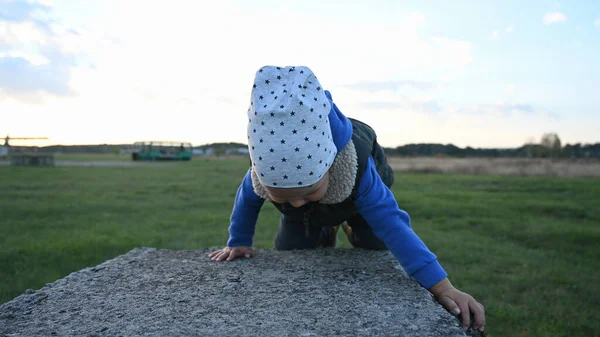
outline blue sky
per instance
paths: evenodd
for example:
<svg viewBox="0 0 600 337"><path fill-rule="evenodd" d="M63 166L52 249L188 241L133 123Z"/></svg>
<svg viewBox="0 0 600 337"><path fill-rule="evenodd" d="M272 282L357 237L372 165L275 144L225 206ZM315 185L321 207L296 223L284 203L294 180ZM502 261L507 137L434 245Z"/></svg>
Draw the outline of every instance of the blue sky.
<svg viewBox="0 0 600 337"><path fill-rule="evenodd" d="M38 145L62 144L129 143L139 140L172 140L199 143L245 141L247 107L254 73L262 65L306 65L314 71L346 115L364 120L377 130L381 143L388 147L411 143L452 143L459 146L486 147L513 147L538 140L545 132L556 132L564 143L599 143L600 97L600 6L598 1L557 2L553 1L312 1L163 1L65 0L22 1L0 0L0 135L50 137Z"/></svg>

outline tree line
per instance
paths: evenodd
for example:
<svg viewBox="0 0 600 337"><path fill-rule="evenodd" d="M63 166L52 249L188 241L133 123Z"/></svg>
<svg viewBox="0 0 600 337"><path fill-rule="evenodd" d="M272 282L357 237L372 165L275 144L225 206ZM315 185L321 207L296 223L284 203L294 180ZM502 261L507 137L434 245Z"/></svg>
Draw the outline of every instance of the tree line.
<svg viewBox="0 0 600 337"><path fill-rule="evenodd" d="M519 157L542 158L600 158L600 143L590 144L583 144L579 143L562 145L561 141L558 135L554 133L547 133L540 138L539 142L529 141L520 147L503 149L495 148L475 148L471 147L461 148L451 144L446 145L433 143L409 144L394 148L388 147L383 147L386 154L390 156L437 156L460 157ZM18 147L17 152L34 150L38 152L55 153L59 152L66 153L119 153L121 149L131 148L131 144L100 144L98 145L71 145L67 146L57 145L36 148L32 147ZM213 148L216 153L225 153L226 149L233 149L247 146L248 144L232 143L216 143L194 146L195 149Z"/></svg>
<svg viewBox="0 0 600 337"><path fill-rule="evenodd" d="M384 147L385 154L393 156L438 156L461 157L519 157L542 158L600 158L600 143L590 144L583 144L579 143L562 145L559 136L555 133L546 133L541 138L539 142L529 141L522 146L517 148L498 149L496 148L473 148L471 147L461 148L451 144L434 144L430 143L412 144L405 145L394 148Z"/></svg>

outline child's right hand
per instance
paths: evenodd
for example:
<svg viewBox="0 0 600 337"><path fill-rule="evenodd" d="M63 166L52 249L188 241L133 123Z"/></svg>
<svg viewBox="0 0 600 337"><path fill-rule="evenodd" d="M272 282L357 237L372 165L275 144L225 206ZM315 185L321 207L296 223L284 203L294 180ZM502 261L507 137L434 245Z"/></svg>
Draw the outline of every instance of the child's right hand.
<svg viewBox="0 0 600 337"><path fill-rule="evenodd" d="M239 246L237 247L226 247L222 249L216 251L209 254L209 257L214 261L220 261L224 260L231 261L238 257L242 257L249 258L253 257L253 252L251 247L247 246Z"/></svg>

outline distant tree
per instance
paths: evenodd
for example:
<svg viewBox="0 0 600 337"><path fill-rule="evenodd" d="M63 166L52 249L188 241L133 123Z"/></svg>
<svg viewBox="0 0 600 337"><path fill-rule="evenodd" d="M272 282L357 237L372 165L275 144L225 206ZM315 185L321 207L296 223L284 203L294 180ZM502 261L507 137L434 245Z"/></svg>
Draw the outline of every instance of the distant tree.
<svg viewBox="0 0 600 337"><path fill-rule="evenodd" d="M561 148L561 143L560 139L556 133L545 133L542 137L540 142L542 146L547 147L546 148L555 150Z"/></svg>
<svg viewBox="0 0 600 337"><path fill-rule="evenodd" d="M526 157L532 157L534 156L535 148L535 139L532 137L531 137L527 139L523 148Z"/></svg>
<svg viewBox="0 0 600 337"><path fill-rule="evenodd" d="M543 147L547 149L551 157L554 157L560 154L561 146L561 142L559 136L555 133L545 133L542 137L540 143Z"/></svg>
<svg viewBox="0 0 600 337"><path fill-rule="evenodd" d="M579 158L583 156L582 153L582 147L580 143L577 143L572 145L568 144L564 146L563 151L564 156L571 158Z"/></svg>

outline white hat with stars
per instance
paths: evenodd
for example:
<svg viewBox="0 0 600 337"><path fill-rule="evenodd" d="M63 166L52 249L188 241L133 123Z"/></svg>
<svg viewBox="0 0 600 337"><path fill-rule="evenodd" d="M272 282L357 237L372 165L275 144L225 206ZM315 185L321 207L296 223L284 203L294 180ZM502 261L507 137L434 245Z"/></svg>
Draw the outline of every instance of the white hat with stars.
<svg viewBox="0 0 600 337"><path fill-rule="evenodd" d="M337 149L333 141L328 117L331 105L314 73L306 66L277 67L273 66L266 66L257 71L252 91L250 108L248 112L248 146L253 169L263 185L278 188L299 188L308 186L319 181L330 167L337 153Z"/></svg>

